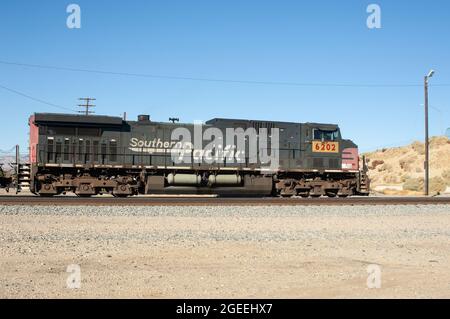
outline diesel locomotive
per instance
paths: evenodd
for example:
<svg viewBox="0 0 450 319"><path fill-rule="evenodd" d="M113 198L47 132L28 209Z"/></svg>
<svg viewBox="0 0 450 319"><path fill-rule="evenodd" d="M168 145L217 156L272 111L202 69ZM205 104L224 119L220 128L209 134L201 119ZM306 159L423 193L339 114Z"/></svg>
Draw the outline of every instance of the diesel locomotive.
<svg viewBox="0 0 450 319"><path fill-rule="evenodd" d="M357 144L343 138L339 126L332 124L280 122L215 118L203 124L201 129L213 128L225 137L227 129L238 128L245 132L256 132L257 137L265 131L269 138L265 149L257 148L256 153L257 157L265 152L277 154L276 166L269 169L260 159L252 160L250 138L244 134L243 145L237 161L238 150L228 149L230 156L215 157L214 161L196 157L196 146L185 148L175 134L175 130L183 129L195 135L195 124L151 121L149 115L140 115L135 121L113 116L36 113L29 117L30 136L28 172L30 192L43 196L51 196L73 192L79 196L90 196L98 194L111 194L117 197L124 197L141 194L215 194L225 196L260 196L343 197L369 194L369 182L364 161L360 161ZM213 148L209 154L213 157L228 147L216 139ZM182 151L181 162L173 156L174 148ZM208 141L201 141L201 147L205 146Z"/></svg>

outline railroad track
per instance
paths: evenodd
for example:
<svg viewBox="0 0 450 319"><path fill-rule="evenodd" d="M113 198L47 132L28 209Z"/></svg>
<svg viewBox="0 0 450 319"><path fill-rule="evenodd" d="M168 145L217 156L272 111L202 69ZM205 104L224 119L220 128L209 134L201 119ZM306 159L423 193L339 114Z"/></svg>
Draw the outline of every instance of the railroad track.
<svg viewBox="0 0 450 319"><path fill-rule="evenodd" d="M232 198L200 197L145 197L117 198L102 196L103 197L82 198L67 196L48 198L33 196L0 196L0 205L14 205L31 206L35 205L48 206L73 206L78 205L101 206L325 206L354 205L436 205L445 204L450 205L450 197L367 197L337 198L311 198L307 199L299 198Z"/></svg>

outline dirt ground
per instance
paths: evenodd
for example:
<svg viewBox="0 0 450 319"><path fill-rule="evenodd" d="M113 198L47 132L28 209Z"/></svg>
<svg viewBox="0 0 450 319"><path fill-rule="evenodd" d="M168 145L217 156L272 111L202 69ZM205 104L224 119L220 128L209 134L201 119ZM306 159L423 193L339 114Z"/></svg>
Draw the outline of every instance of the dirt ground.
<svg viewBox="0 0 450 319"><path fill-rule="evenodd" d="M243 207L213 208L169 208L148 207L135 214L130 210L118 213L112 210L125 208L99 208L98 214L85 216L81 207L68 208L66 213L53 213L51 208L29 208L33 213L25 213L20 209L0 207L0 298L78 298L82 297L107 298L267 298L425 298L450 298L450 206L428 207L383 207L379 208L341 207L301 208L270 208L255 210ZM81 288L72 289L67 286L67 267L72 264L80 265ZM381 289L368 289L368 267L372 264L379 265L381 272Z"/></svg>

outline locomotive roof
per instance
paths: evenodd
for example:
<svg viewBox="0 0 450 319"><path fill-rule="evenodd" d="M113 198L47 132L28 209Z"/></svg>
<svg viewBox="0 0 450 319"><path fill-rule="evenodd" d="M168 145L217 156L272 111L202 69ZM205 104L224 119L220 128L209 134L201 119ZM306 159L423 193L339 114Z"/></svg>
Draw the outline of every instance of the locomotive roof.
<svg viewBox="0 0 450 319"><path fill-rule="evenodd" d="M338 125L337 124L327 123L314 123L308 122L304 123L292 122L274 121L262 120L258 120L238 119L216 118L214 118L206 122L208 124L213 124L219 122L233 122L254 123L256 122L261 123L271 123L281 125L297 125L301 124L304 125L319 126L336 127L337 129Z"/></svg>
<svg viewBox="0 0 450 319"><path fill-rule="evenodd" d="M42 123L65 123L63 122L75 123L109 125L122 125L124 120L120 117L101 115L92 115L74 114L52 113L35 113L34 118L35 122ZM255 123L270 123L276 125L306 125L330 128L331 129L338 128L338 125L329 123L304 123L288 122L276 121L258 120L238 119L216 118L206 121L206 123L211 125L219 123L235 123L237 122L249 124ZM160 124L173 124L168 122L149 122L147 123ZM140 123L137 121L126 121L129 122L135 122Z"/></svg>
<svg viewBox="0 0 450 319"><path fill-rule="evenodd" d="M94 124L117 125L122 125L122 118L118 117L99 115L87 115L89 116L78 114L72 114L50 113L34 113L35 120L34 118L35 122L64 122L77 123Z"/></svg>

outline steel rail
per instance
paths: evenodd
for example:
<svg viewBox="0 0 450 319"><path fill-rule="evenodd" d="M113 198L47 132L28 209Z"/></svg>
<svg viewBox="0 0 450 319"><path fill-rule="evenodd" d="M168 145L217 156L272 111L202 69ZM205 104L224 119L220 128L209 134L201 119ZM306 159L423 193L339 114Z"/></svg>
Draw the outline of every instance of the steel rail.
<svg viewBox="0 0 450 319"><path fill-rule="evenodd" d="M339 206L346 205L350 206L365 205L450 205L450 197L363 197L341 198L310 198L306 199L300 198L232 198L222 197L216 198L206 197L144 197L116 198L103 196L87 198L82 198L70 196L58 196L50 198L33 196L0 196L0 205L9 205L32 206L36 205L45 206L85 206L83 205L96 206Z"/></svg>

